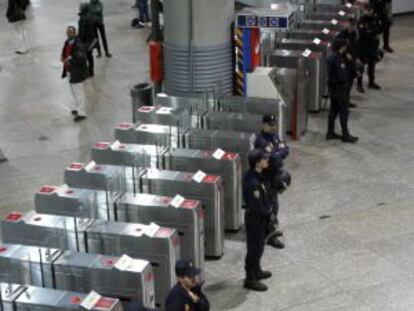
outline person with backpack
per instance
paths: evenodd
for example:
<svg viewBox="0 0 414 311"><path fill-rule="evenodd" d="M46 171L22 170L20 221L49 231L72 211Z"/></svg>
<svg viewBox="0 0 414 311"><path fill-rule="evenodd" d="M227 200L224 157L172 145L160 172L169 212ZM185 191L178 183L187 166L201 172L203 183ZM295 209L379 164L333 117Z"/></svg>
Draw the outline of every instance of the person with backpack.
<svg viewBox="0 0 414 311"><path fill-rule="evenodd" d="M29 48L28 47L28 42L27 38L26 25L28 18L27 14L30 6L30 0L8 0L8 5L6 13L6 16L9 22L13 25L18 37L18 39L21 43L21 47L14 52L20 55L28 53Z"/></svg>

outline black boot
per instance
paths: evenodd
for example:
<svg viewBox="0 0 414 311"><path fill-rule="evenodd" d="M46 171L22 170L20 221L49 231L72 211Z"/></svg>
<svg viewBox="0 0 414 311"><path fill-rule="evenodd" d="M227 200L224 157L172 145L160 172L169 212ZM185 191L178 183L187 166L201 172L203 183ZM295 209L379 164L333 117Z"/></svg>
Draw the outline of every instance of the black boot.
<svg viewBox="0 0 414 311"><path fill-rule="evenodd" d="M267 291L267 286L256 279L250 278L246 278L244 282L244 286L246 289L250 289L250 290L262 292Z"/></svg>
<svg viewBox="0 0 414 311"><path fill-rule="evenodd" d="M280 249L284 249L285 246L283 242L279 240L275 235L274 237L270 238L267 243L269 245L275 248Z"/></svg>
<svg viewBox="0 0 414 311"><path fill-rule="evenodd" d="M326 138L326 140L332 140L341 139L342 137L342 136L334 132L330 133L327 133Z"/></svg>
<svg viewBox="0 0 414 311"><path fill-rule="evenodd" d="M372 89L379 90L381 89L381 85L380 87L377 83L373 82L371 82L368 86L368 88Z"/></svg>
<svg viewBox="0 0 414 311"><path fill-rule="evenodd" d="M269 271L265 271L261 270L260 271L256 273L257 279L260 280L270 278L272 275L273 274Z"/></svg>
<svg viewBox="0 0 414 311"><path fill-rule="evenodd" d="M360 139L357 137L353 136L349 134L345 136L343 136L342 141L342 142L347 143L355 143Z"/></svg>

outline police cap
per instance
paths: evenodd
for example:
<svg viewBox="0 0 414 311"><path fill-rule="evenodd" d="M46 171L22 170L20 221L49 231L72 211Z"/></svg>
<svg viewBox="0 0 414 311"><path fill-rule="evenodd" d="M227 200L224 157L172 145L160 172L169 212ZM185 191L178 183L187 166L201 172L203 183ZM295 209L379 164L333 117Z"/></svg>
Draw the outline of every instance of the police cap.
<svg viewBox="0 0 414 311"><path fill-rule="evenodd" d="M275 115L273 114L267 114L262 117L262 122L272 126L275 126L277 124L277 120Z"/></svg>
<svg viewBox="0 0 414 311"><path fill-rule="evenodd" d="M178 260L176 263L175 270L177 278L178 277L182 277L186 276L190 277L194 277L200 274L201 273L201 269L194 267L191 261L183 260Z"/></svg>

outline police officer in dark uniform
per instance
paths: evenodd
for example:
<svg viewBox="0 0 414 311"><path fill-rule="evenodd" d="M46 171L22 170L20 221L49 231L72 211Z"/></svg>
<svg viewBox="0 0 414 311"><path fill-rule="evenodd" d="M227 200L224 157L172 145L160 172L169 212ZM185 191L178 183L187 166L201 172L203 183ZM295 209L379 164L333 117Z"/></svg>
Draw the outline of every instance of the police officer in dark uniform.
<svg viewBox="0 0 414 311"><path fill-rule="evenodd" d="M375 16L374 11L371 5L366 5L364 8L364 13L358 22L357 26L359 34L359 43L363 64L367 64L369 81L368 87L376 90L380 90L381 88L375 81L375 68L379 53L379 36L382 32L383 28L381 22L378 17ZM357 83L362 84L362 76Z"/></svg>
<svg viewBox="0 0 414 311"><path fill-rule="evenodd" d="M333 52L329 57L327 62L328 68L328 84L331 101L328 123L328 131L326 137L327 140L338 139L342 139L343 142L348 143L356 143L359 138L350 135L348 128L348 121L349 111L348 102L349 98L348 93L350 82L349 71L346 65L346 61L347 41L340 39L334 40L332 48ZM338 115L340 116L340 122L342 130L342 136L335 133L335 121Z"/></svg>
<svg viewBox="0 0 414 311"><path fill-rule="evenodd" d="M350 84L348 93L349 97L351 92L354 80L357 77L361 77L363 73L363 64L360 58L360 54L358 42L358 34L356 30L356 20L353 18L349 18L347 28L341 31L336 37L338 39L346 40L347 42L346 62L349 73L350 79ZM364 93L365 91L362 84L362 79L360 85L359 83L357 89L359 93ZM354 108L357 106L349 101L349 108Z"/></svg>
<svg viewBox="0 0 414 311"><path fill-rule="evenodd" d="M197 283L196 277L201 273L201 269L195 268L190 261L182 260L178 260L176 263L175 270L177 278L177 283L170 291L165 304L165 311L210 311L210 304L205 294L203 293L201 285Z"/></svg>
<svg viewBox="0 0 414 311"><path fill-rule="evenodd" d="M370 3L372 6L376 15L380 20L382 24L383 28L383 49L389 53L393 53L394 51L390 46L389 42L390 36L390 29L393 23L391 19L392 0L370 0Z"/></svg>
<svg viewBox="0 0 414 311"><path fill-rule="evenodd" d="M249 156L249 162L250 168L244 177L243 184L243 197L245 206L245 222L247 241L247 252L245 260L245 264L246 278L244 283L244 287L255 291L267 291L267 286L259 281L272 276L271 272L262 270L260 263L264 250L266 234L266 227L271 215L272 204L267 192L263 175L263 171L268 168L270 154L264 152L258 149L254 149Z"/></svg>
<svg viewBox="0 0 414 311"><path fill-rule="evenodd" d="M277 127L276 116L272 114L264 115L262 119L262 130L257 136L254 147L270 154L269 165L268 169L264 170L263 174L265 179L267 188L272 204L272 213L268 227L267 225L266 240L267 244L279 249L283 249L285 246L283 242L277 238L283 236L283 232L279 230L279 219L278 221L279 205L278 194L280 190L280 175L283 165L283 161L289 154L289 148L286 144L282 142L277 132Z"/></svg>

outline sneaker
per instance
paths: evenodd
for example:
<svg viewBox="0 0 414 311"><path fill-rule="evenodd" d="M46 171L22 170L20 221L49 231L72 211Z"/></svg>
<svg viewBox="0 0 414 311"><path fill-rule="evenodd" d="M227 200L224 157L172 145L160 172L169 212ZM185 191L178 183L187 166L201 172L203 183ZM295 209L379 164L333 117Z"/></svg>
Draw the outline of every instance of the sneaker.
<svg viewBox="0 0 414 311"><path fill-rule="evenodd" d="M342 139L342 136L336 133L328 133L326 136L326 140L331 140Z"/></svg>
<svg viewBox="0 0 414 311"><path fill-rule="evenodd" d="M79 122L86 119L86 116L77 115L73 120L75 121L73 122Z"/></svg>
<svg viewBox="0 0 414 311"><path fill-rule="evenodd" d="M389 46L387 46L383 48L383 50L389 53L394 53L394 49L393 49Z"/></svg>
<svg viewBox="0 0 414 311"><path fill-rule="evenodd" d="M342 142L347 143L356 143L359 139L360 138L350 135L346 136L345 135L342 139Z"/></svg>
<svg viewBox="0 0 414 311"><path fill-rule="evenodd" d="M272 273L269 271L261 271L263 270L259 271L256 275L258 279L258 280L267 279L271 277L272 277Z"/></svg>
<svg viewBox="0 0 414 311"><path fill-rule="evenodd" d="M258 282L260 281L254 280L250 280L246 279L244 283L244 288L249 289L255 291L257 291L262 292L267 291L267 287L265 284Z"/></svg>
<svg viewBox="0 0 414 311"><path fill-rule="evenodd" d="M348 107L351 108L356 108L357 106L357 105L351 102L350 101Z"/></svg>
<svg viewBox="0 0 414 311"><path fill-rule="evenodd" d="M380 90L381 89L381 85L380 87L377 83L373 82L374 83L370 83L368 86L368 88L376 90Z"/></svg>
<svg viewBox="0 0 414 311"><path fill-rule="evenodd" d="M72 110L71 113L73 116L77 116L78 115L78 111L76 110Z"/></svg>
<svg viewBox="0 0 414 311"><path fill-rule="evenodd" d="M365 93L365 90L363 86L362 85L358 85L357 87L357 91L360 93Z"/></svg>
<svg viewBox="0 0 414 311"><path fill-rule="evenodd" d="M280 249L284 249L285 247L284 243L275 237L270 239L269 239L267 243L269 245L275 248Z"/></svg>

